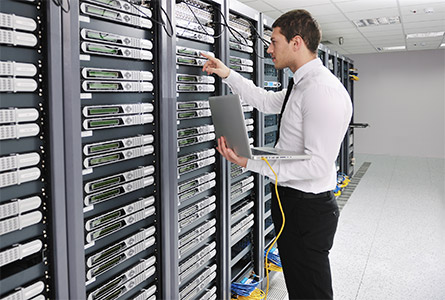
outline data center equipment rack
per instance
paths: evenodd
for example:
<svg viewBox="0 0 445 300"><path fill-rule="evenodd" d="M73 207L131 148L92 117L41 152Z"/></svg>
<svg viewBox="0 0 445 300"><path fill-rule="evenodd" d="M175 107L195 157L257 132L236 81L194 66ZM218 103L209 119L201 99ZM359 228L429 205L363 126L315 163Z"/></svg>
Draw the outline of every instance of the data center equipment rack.
<svg viewBox="0 0 445 300"><path fill-rule="evenodd" d="M222 160L216 151L215 135L208 100L210 96L223 95L221 80L202 71L202 67L207 60L202 53L219 58L223 57L224 36L221 27L224 5L223 1L184 0L176 2L174 10L174 22L176 31L175 52L174 58L176 67L175 78L176 106L175 131L177 153L176 158L177 178L174 185L176 190L173 196L176 215L174 221L177 225L174 232L177 238L176 269L172 295L173 299L189 300L194 299L221 299L224 292L221 288L221 274L224 270L223 234L225 209L224 200L224 171Z"/></svg>
<svg viewBox="0 0 445 300"><path fill-rule="evenodd" d="M45 1L19 1L5 0L0 2L0 299L38 299L66 297L66 292L56 290L57 285L66 285L67 276L65 272L64 247L65 230L64 223L64 192L56 187L63 186L64 168L55 168L59 163L64 161L63 154L58 152L57 140L61 138L60 126L61 122L60 83L60 46L54 37L59 31L58 22L60 9L50 5ZM58 259L58 264L53 263Z"/></svg>
<svg viewBox="0 0 445 300"><path fill-rule="evenodd" d="M275 69L271 56L266 52L271 41L273 19L261 13L262 27L262 36L264 43L261 43L263 52L261 54L262 72L263 76L262 80L263 86L266 90L279 91L288 86L288 77L284 71ZM262 226L261 231L262 241L261 246L262 250L267 252L276 236L275 229L272 220L271 211L271 207L274 178L271 179L264 175L263 180L263 188L261 192L262 198ZM274 147L276 143L277 138L279 115L275 114L261 114L263 131L262 136L262 146L269 147ZM263 267L262 271L259 275L263 278L266 274ZM261 286L265 288L267 282L263 281ZM263 257L263 265L265 262Z"/></svg>
<svg viewBox="0 0 445 300"><path fill-rule="evenodd" d="M230 248L229 252L230 272L230 282L238 281L252 272L258 275L263 270L262 255L260 230L262 225L262 207L261 203L262 179L259 175L251 172L245 172L241 167L230 163L228 169L228 200L230 204ZM263 46L259 41L261 29L261 22L259 12L237 1L230 1L228 19L230 28L229 33L229 57L228 66L243 76L251 80L257 85L261 85L261 77L260 54ZM261 143L262 124L259 112L251 106L243 103L243 107L250 143L258 147Z"/></svg>
<svg viewBox="0 0 445 300"><path fill-rule="evenodd" d="M343 154L342 152L343 159L342 172L351 178L353 176L354 172L355 159L354 154L354 127L349 125L345 138L343 142ZM353 88L354 80L349 76L351 72L354 72L354 68L353 61L346 57L342 56L342 81L349 94L351 98L352 104L354 104L353 97L354 99ZM354 113L349 123L354 124Z"/></svg>
<svg viewBox="0 0 445 300"><path fill-rule="evenodd" d="M67 151L67 201L69 238L68 245L69 298L90 300L127 298L140 299L151 299L162 298L160 278L161 261L160 242L161 219L159 214L161 194L158 187L161 180L160 155L160 134L159 41L161 30L154 21L158 17L151 1L139 0L129 1L113 0L71 1L70 11L63 16L63 26L65 124L65 147Z"/></svg>

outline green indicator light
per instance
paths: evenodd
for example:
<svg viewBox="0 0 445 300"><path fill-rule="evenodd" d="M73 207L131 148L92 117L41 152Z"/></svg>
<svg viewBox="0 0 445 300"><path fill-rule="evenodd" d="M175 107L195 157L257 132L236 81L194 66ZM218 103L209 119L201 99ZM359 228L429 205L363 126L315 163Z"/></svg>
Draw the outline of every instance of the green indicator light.
<svg viewBox="0 0 445 300"><path fill-rule="evenodd" d="M119 124L119 120L117 119L113 119L111 120L105 120L89 121L89 124L91 128L97 127L108 126L115 126Z"/></svg>
<svg viewBox="0 0 445 300"><path fill-rule="evenodd" d="M181 54L196 55L197 55L196 51L185 49L180 49L179 48L178 53Z"/></svg>
<svg viewBox="0 0 445 300"><path fill-rule="evenodd" d="M191 85L179 85L179 90L193 91L196 90L196 87Z"/></svg>
<svg viewBox="0 0 445 300"><path fill-rule="evenodd" d="M193 117L195 116L195 112L186 112L182 113L179 113L178 116L180 118L188 118Z"/></svg>
<svg viewBox="0 0 445 300"><path fill-rule="evenodd" d="M99 255L96 256L92 258L92 263L95 264L103 260L111 255L116 253L120 251L121 249L125 248L124 244L120 244L109 249Z"/></svg>
<svg viewBox="0 0 445 300"><path fill-rule="evenodd" d="M179 57L178 59L177 57L177 62L180 63L192 64L196 64L196 60L194 59L183 58Z"/></svg>
<svg viewBox="0 0 445 300"><path fill-rule="evenodd" d="M191 164L193 165L186 166L179 169L179 173L183 173L187 171L189 171L195 169L196 165L197 166L196 164Z"/></svg>
<svg viewBox="0 0 445 300"><path fill-rule="evenodd" d="M95 276L104 272L115 265L118 264L121 259L121 257L119 256L113 259L96 269L92 272L94 275Z"/></svg>
<svg viewBox="0 0 445 300"><path fill-rule="evenodd" d="M191 161L198 158L196 155L192 155L184 157L178 159L178 163L181 164Z"/></svg>
<svg viewBox="0 0 445 300"><path fill-rule="evenodd" d="M91 227L94 228L104 223L106 223L121 216L121 211L118 211L104 216L98 219L93 220L91 223Z"/></svg>
<svg viewBox="0 0 445 300"><path fill-rule="evenodd" d="M108 198L111 198L119 194L120 194L120 189L113 189L115 190L108 191L104 193L91 197L91 203L93 204L100 201L104 200ZM97 234L96 232L95 234Z"/></svg>
<svg viewBox="0 0 445 300"><path fill-rule="evenodd" d="M190 76L183 76L179 75L177 79L179 80L177 81L183 81L194 82L198 81L196 79L196 77Z"/></svg>
<svg viewBox="0 0 445 300"><path fill-rule="evenodd" d="M196 138L188 138L190 139L181 140L179 141L179 145L182 146L183 146L196 142Z"/></svg>
<svg viewBox="0 0 445 300"><path fill-rule="evenodd" d="M88 50L93 52L109 54L116 54L118 53L118 49L113 47L104 46L96 45L88 45Z"/></svg>
<svg viewBox="0 0 445 300"><path fill-rule="evenodd" d="M233 63L241 63L241 59L235 58L230 58L230 62Z"/></svg>
<svg viewBox="0 0 445 300"><path fill-rule="evenodd" d="M89 89L100 90L116 90L119 88L119 84L115 83L88 83L88 85Z"/></svg>
<svg viewBox="0 0 445 300"><path fill-rule="evenodd" d="M89 115L95 115L110 114L114 114L119 113L120 109L117 107L112 107L108 108L88 108L88 111Z"/></svg>
<svg viewBox="0 0 445 300"><path fill-rule="evenodd" d="M192 182L182 185L179 188L179 192L182 192L198 185L198 182L196 181L192 181Z"/></svg>
<svg viewBox="0 0 445 300"><path fill-rule="evenodd" d="M237 71L241 70L241 67L236 65L231 65L230 68L235 70L239 70Z"/></svg>
<svg viewBox="0 0 445 300"><path fill-rule="evenodd" d="M118 40L118 38L112 35L105 33L100 33L88 31L87 33L87 37L91 39L101 40L102 41L117 42Z"/></svg>
<svg viewBox="0 0 445 300"><path fill-rule="evenodd" d="M88 76L88 77L103 78L119 78L119 72L107 71L92 71L90 70L87 72Z"/></svg>
<svg viewBox="0 0 445 300"><path fill-rule="evenodd" d="M109 150L118 149L119 147L119 143L115 142L117 143L110 143L101 145L91 146L88 149L89 153L94 153Z"/></svg>
<svg viewBox="0 0 445 300"><path fill-rule="evenodd" d="M110 178L110 179L98 182L91 185L91 189L93 190L97 190L97 189L112 185L114 185L120 182L121 181L120 177L113 177L115 178Z"/></svg>
<svg viewBox="0 0 445 300"><path fill-rule="evenodd" d="M178 109L186 109L197 108L197 104L195 103L181 103L179 104L178 105Z"/></svg>
<svg viewBox="0 0 445 300"><path fill-rule="evenodd" d="M90 164L94 166L95 165L112 161L118 160L119 158L119 154L112 154L114 155L109 155L104 157L96 158L90 160Z"/></svg>
<svg viewBox="0 0 445 300"><path fill-rule="evenodd" d="M96 239L107 234L112 232L122 227L122 222L118 222L118 223L113 224L103 229L98 231L93 234L94 239ZM100 267L101 268L104 266Z"/></svg>

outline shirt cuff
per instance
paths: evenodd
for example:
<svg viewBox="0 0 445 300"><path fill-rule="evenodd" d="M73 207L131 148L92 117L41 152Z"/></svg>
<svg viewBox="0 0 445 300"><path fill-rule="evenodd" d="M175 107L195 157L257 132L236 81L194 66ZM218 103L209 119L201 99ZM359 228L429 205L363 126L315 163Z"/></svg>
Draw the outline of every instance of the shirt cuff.
<svg viewBox="0 0 445 300"><path fill-rule="evenodd" d="M264 162L261 160L256 160L248 159L246 166L246 170L255 172L264 175L261 173Z"/></svg>

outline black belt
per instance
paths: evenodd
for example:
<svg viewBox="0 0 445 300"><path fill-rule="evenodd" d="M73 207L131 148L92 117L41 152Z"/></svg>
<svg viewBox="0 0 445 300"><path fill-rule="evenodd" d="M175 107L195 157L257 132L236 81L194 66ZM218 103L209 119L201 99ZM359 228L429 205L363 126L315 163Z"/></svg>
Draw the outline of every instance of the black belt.
<svg viewBox="0 0 445 300"><path fill-rule="evenodd" d="M329 198L333 196L333 192L331 191L324 192L315 194L315 193L306 192L302 191L292 188L288 187L278 186L279 192L279 194L293 196L304 199L326 198ZM274 185L271 183L273 186L272 192L274 189Z"/></svg>

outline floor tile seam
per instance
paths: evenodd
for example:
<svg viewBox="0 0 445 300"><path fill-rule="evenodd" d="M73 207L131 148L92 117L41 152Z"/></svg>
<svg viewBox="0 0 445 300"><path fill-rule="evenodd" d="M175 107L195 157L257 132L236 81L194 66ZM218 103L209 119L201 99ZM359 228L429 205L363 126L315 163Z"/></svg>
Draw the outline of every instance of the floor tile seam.
<svg viewBox="0 0 445 300"><path fill-rule="evenodd" d="M365 265L363 269L362 276L361 275L359 286L358 286L356 295L355 299L357 300L363 283L363 279L365 275L368 264L377 233L383 213L380 213L377 222L369 249L366 260ZM388 193L393 176L395 172L395 168L397 163L398 157L399 156L397 156L393 165L391 175L387 185L386 186L386 192L383 201L382 205L381 212L383 212L387 198Z"/></svg>

